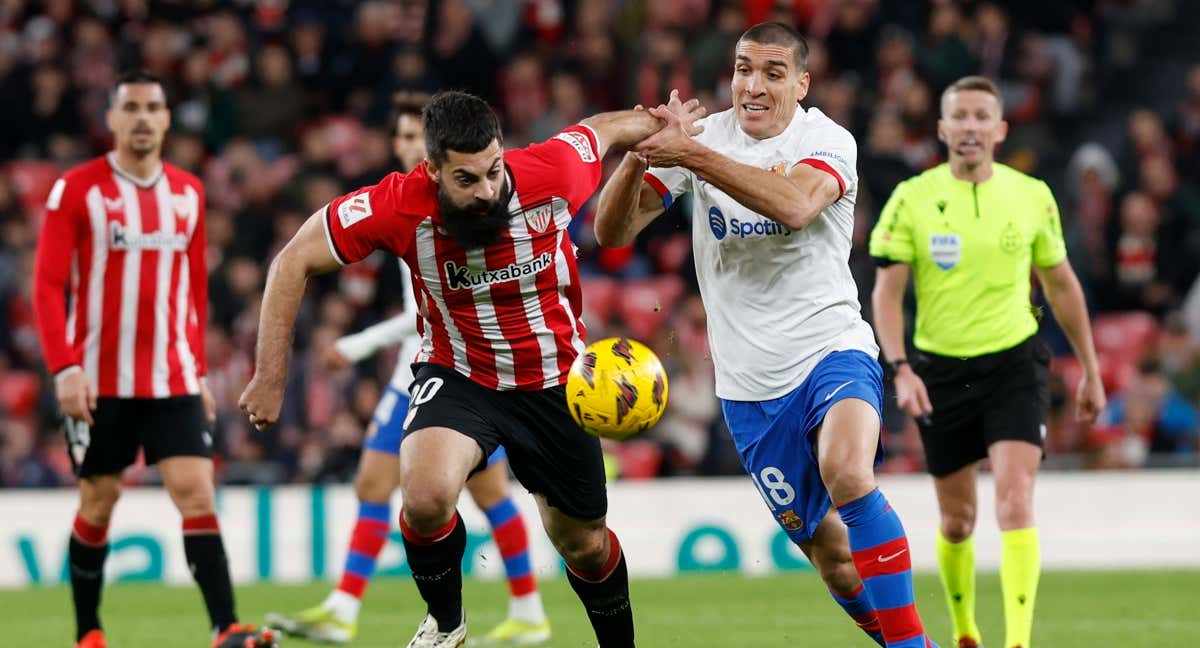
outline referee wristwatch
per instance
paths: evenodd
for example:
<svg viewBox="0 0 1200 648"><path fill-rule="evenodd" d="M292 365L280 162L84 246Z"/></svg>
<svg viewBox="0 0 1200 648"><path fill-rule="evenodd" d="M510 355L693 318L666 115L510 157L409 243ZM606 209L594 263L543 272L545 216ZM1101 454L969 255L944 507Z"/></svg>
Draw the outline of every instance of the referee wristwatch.
<svg viewBox="0 0 1200 648"><path fill-rule="evenodd" d="M890 377L894 378L897 374L901 366L909 364L908 358L900 358L892 360L886 362Z"/></svg>

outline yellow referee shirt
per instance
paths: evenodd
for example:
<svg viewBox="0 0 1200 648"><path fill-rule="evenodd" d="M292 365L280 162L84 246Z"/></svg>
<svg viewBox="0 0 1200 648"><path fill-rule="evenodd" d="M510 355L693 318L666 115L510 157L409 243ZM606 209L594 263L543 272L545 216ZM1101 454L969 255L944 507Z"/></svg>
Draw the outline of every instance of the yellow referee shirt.
<svg viewBox="0 0 1200 648"><path fill-rule="evenodd" d="M956 179L945 163L899 184L888 201L870 238L870 255L884 261L911 265L917 300L917 316L914 342L917 349L944 356L968 358L1012 348L1035 333L1039 327L1030 302L1030 264L1050 268L1064 261L1066 254L1058 209L1052 193L1045 183L997 162L990 178L980 184Z"/></svg>

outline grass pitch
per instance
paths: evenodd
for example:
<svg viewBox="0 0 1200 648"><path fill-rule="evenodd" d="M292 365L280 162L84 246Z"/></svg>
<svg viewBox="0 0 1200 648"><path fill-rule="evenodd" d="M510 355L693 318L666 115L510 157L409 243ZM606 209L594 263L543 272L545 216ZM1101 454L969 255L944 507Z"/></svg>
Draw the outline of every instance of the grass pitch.
<svg viewBox="0 0 1200 648"><path fill-rule="evenodd" d="M754 578L731 574L696 575L660 580L635 580L632 586L639 646L650 647L873 647L832 601L814 573L804 572L791 575ZM1195 597L1200 590L1200 571L1051 572L1043 575L1037 602L1035 645L1047 648L1155 647L1192 645L1200 635L1200 620ZM102 613L111 648L208 647L203 605L196 588L121 584L105 589ZM0 592L0 645L35 648L73 645L73 619L67 587ZM423 607L410 581L390 579L373 582L368 592L355 645L360 648L394 648L406 645L423 614ZM321 583L301 586L257 585L238 587L237 594L241 619L259 624L267 610L292 611L320 602L331 586ZM544 581L541 588L554 631L553 647L596 646L579 602L564 579ZM501 619L507 606L505 583L467 581L464 592L472 631L480 635ZM919 575L916 583L918 608L932 637L946 646L950 628L936 575ZM979 576L979 620L987 645L1002 648L1003 622L997 575ZM284 646L310 646L306 641L287 639Z"/></svg>

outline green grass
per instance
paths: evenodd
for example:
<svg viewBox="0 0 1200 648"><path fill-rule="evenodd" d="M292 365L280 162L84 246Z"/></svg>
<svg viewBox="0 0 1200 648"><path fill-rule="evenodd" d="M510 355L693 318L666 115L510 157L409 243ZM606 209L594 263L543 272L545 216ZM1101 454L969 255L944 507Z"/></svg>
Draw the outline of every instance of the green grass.
<svg viewBox="0 0 1200 648"><path fill-rule="evenodd" d="M816 576L809 572L788 576L750 578L737 575L697 575L664 580L637 580L632 586L640 647L653 648L668 646L740 648L810 646L815 648L872 647L828 597ZM1194 593L1200 590L1200 571L1165 570L1093 573L1058 572L1042 576L1034 640L1042 648L1191 646L1200 635L1200 616L1196 611ZM120 584L105 590L103 616L112 648L206 647L202 601L194 588ZM0 645L22 647L70 646L73 630L69 590L59 587L0 592ZM360 622L359 648L393 648L407 644L424 610L410 581L385 579L372 585ZM325 583L299 586L257 585L237 588L242 619L259 623L267 610L291 611L314 604L329 590ZM554 627L556 647L596 646L581 608L564 579L543 582L543 596ZM473 630L480 633L500 620L505 608L506 589L504 583L468 581L464 592ZM979 620L986 641L994 648L1001 648L1003 623L997 576L979 576ZM950 631L936 576L924 574L917 579L918 606L934 639L944 642ZM287 640L288 647L312 645L298 640Z"/></svg>

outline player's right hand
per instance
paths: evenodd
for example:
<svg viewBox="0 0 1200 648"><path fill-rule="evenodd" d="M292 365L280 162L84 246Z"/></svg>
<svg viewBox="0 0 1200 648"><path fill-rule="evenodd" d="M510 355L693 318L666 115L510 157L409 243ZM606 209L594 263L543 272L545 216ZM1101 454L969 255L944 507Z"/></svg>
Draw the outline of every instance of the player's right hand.
<svg viewBox="0 0 1200 648"><path fill-rule="evenodd" d="M681 101L678 89L672 89L666 108L679 117L685 131L690 136L694 137L704 131L704 126L694 123L706 115L706 109L700 105L699 100L694 98L685 102Z"/></svg>
<svg viewBox="0 0 1200 648"><path fill-rule="evenodd" d="M69 368L58 373L55 378L55 388L61 410L67 416L94 426L94 419L91 413L97 408L97 390L85 373L79 366Z"/></svg>
<svg viewBox="0 0 1200 648"><path fill-rule="evenodd" d="M893 380L899 407L915 419L919 419L927 416L933 412L932 407L925 384L907 365L902 365Z"/></svg>
<svg viewBox="0 0 1200 648"><path fill-rule="evenodd" d="M351 366L351 360L334 345L330 345L324 351L321 356L321 364L323 369L330 372L338 372Z"/></svg>
<svg viewBox="0 0 1200 648"><path fill-rule="evenodd" d="M278 419L281 407L283 394L283 386L282 382L260 380L260 376L256 373L251 379L238 401L239 408L247 414L251 424L261 431L265 431L272 427Z"/></svg>

